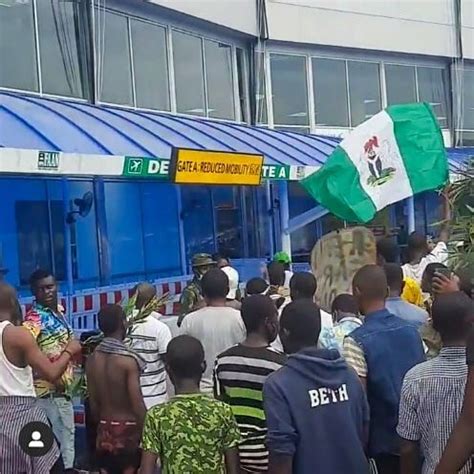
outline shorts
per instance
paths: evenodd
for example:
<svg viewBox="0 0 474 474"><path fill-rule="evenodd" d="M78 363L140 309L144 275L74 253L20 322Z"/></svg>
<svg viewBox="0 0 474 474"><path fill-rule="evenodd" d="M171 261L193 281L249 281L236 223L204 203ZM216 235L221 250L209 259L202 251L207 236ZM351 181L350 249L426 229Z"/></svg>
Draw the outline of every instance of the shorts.
<svg viewBox="0 0 474 474"><path fill-rule="evenodd" d="M141 430L135 421L117 421L101 420L98 425L97 431L96 448L97 463L98 467L105 470L110 474L120 474L126 469L133 468L137 470L140 466L141 454L140 446L141 436Z"/></svg>

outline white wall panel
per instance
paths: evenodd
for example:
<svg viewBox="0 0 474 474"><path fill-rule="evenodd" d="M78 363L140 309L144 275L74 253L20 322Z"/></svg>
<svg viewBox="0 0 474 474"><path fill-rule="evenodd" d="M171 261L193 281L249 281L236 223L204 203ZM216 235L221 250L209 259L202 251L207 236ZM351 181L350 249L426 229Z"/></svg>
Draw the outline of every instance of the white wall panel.
<svg viewBox="0 0 474 474"><path fill-rule="evenodd" d="M148 0L149 2L183 13L241 32L252 35L257 35L256 12L256 0Z"/></svg>
<svg viewBox="0 0 474 474"><path fill-rule="evenodd" d="M464 58L474 59L474 1L470 0L465 0L461 2L462 10L462 18L463 26L462 30L463 48Z"/></svg>
<svg viewBox="0 0 474 474"><path fill-rule="evenodd" d="M268 10L270 34L271 39L275 40L346 47L450 57L455 54L454 14L453 0L317 0L268 0Z"/></svg>

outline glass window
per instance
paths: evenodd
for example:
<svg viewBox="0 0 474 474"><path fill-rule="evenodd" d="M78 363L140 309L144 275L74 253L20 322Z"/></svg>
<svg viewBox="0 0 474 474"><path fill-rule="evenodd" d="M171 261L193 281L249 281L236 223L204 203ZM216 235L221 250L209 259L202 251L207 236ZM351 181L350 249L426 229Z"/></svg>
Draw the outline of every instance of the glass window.
<svg viewBox="0 0 474 474"><path fill-rule="evenodd" d="M18 199L15 203L15 216L17 236L18 254L19 281L20 285L27 285L29 277L34 270L38 268L52 269L53 267L51 256L51 243L49 224L49 216L48 201L44 198L39 200ZM55 215L58 210L57 201L52 203L51 209ZM63 245L61 250L65 249Z"/></svg>
<svg viewBox="0 0 474 474"><path fill-rule="evenodd" d="M182 216L186 241L186 250L187 264L191 261L192 255L203 252L212 254L216 251L214 235L214 229L213 210L211 202L211 188L203 186L181 186L180 189L182 197Z"/></svg>
<svg viewBox="0 0 474 474"><path fill-rule="evenodd" d="M351 114L351 126L354 127L368 119L380 111L381 107L381 101L379 73L379 65L375 63L355 61L348 61L349 90Z"/></svg>
<svg viewBox="0 0 474 474"><path fill-rule="evenodd" d="M42 86L43 92L65 96L88 97L87 76L81 69L81 56L85 57L87 53L81 46L79 34L86 32L81 31L81 20L84 16L79 3L73 2L66 2L58 0L36 2L37 6L39 42L41 62Z"/></svg>
<svg viewBox="0 0 474 474"><path fill-rule="evenodd" d="M321 218L321 235L325 235L335 230L341 229L344 228L344 221L338 218L332 214L328 213Z"/></svg>
<svg viewBox="0 0 474 474"><path fill-rule="evenodd" d="M416 96L416 90L415 67L413 66L386 64L385 67L385 72L387 95L387 101L388 105L408 103L412 103L417 101Z"/></svg>
<svg viewBox="0 0 474 474"><path fill-rule="evenodd" d="M75 214L75 222L70 224L71 238L71 245L70 250L72 259L73 275L76 289L89 288L100 284L99 269L98 237L96 224L95 201L87 215L83 217ZM56 203L57 211L51 213L54 249L53 259L56 276L60 275L62 280L66 280L66 272L64 229L65 225L63 199L63 186L61 180L48 180L47 185L48 198L51 204ZM94 196L94 189L92 181L86 180L79 180L75 181L68 181L70 199L68 206L68 211L77 211L78 207L74 201L83 198L87 194Z"/></svg>
<svg viewBox="0 0 474 474"><path fill-rule="evenodd" d="M314 221L298 229L291 234L292 257L294 261L300 261L308 262L308 257L318 238L317 231L317 222ZM319 205L314 200L298 182L293 181L288 183L289 201L289 206L290 218L297 216Z"/></svg>
<svg viewBox="0 0 474 474"><path fill-rule="evenodd" d="M256 91L255 89L256 115L256 123L261 123L265 124L268 123L267 107L266 96L266 86L265 63L264 53L255 53L255 64L256 78L255 83Z"/></svg>
<svg viewBox="0 0 474 474"><path fill-rule="evenodd" d="M217 118L228 119L235 119L232 65L232 50L229 45L212 41L204 40L205 53L206 73L207 86L208 116Z"/></svg>
<svg viewBox="0 0 474 474"><path fill-rule="evenodd" d="M0 69L0 86L26 90L38 91L37 66L34 33L33 6L33 0L20 2L0 2L0 55L2 62Z"/></svg>
<svg viewBox="0 0 474 474"><path fill-rule="evenodd" d="M426 213L425 204L425 193L421 193L414 196L415 214L415 219L416 227L415 229L416 231L426 235L427 233Z"/></svg>
<svg viewBox="0 0 474 474"><path fill-rule="evenodd" d="M180 241L176 191L174 186L170 184L158 183L140 183L143 230L143 241L145 257L145 271L148 279L173 276L181 274Z"/></svg>
<svg viewBox="0 0 474 474"><path fill-rule="evenodd" d="M0 236L0 253L1 257L0 266L8 270L7 277L8 281L17 287L22 286L27 287L31 273L38 268L49 270L56 274L59 281L65 278L64 255L64 214L62 200L55 199L54 195L50 197L47 190L51 180L20 178L1 178L0 183Z"/></svg>
<svg viewBox="0 0 474 474"><path fill-rule="evenodd" d="M444 197L438 193L431 191L423 193L425 199L424 206L425 204L425 209L427 225L427 233L433 235L437 235L440 229L439 223L443 220L444 212Z"/></svg>
<svg viewBox="0 0 474 474"><path fill-rule="evenodd" d="M143 222L141 214L140 189L139 185L135 183L119 182L105 182L104 187L108 242L110 261L110 270L112 282L116 283L134 278L143 278L145 274L143 239Z"/></svg>
<svg viewBox="0 0 474 474"><path fill-rule="evenodd" d="M456 134L456 144L460 146L470 147L474 147L474 132L468 131L458 131Z"/></svg>
<svg viewBox="0 0 474 474"><path fill-rule="evenodd" d="M166 43L166 32L165 28L142 21L131 19L132 48L135 79L136 99L136 106L168 111L170 107L167 54Z"/></svg>
<svg viewBox="0 0 474 474"><path fill-rule="evenodd" d="M276 130L290 132L300 133L304 134L308 134L311 132L310 131L309 127L286 126L285 126L275 126L274 129Z"/></svg>
<svg viewBox="0 0 474 474"><path fill-rule="evenodd" d="M273 101L274 123L280 125L309 125L306 71L306 58L301 56L292 56L288 55L272 54L270 57Z"/></svg>
<svg viewBox="0 0 474 474"><path fill-rule="evenodd" d="M441 127L446 128L448 127L448 112L446 88L445 72L444 69L424 67L417 67L419 101L428 103L432 106L434 113L438 120Z"/></svg>
<svg viewBox="0 0 474 474"><path fill-rule="evenodd" d="M72 226L71 241L72 247L71 251L72 255L74 274L76 279L75 284L76 288L84 288L92 285L96 286L100 284L98 239L95 201L88 214L84 217L77 217L75 222ZM86 193L94 193L94 189L92 181L69 181L69 191L71 199L70 209L77 209L77 207L72 205L73 200L83 198Z"/></svg>
<svg viewBox="0 0 474 474"><path fill-rule="evenodd" d="M126 17L102 10L97 10L96 15L97 32L96 37L97 42L98 74L98 84L100 100L111 103L120 104L133 105L130 52L128 30L128 21Z"/></svg>
<svg viewBox="0 0 474 474"><path fill-rule="evenodd" d="M247 94L247 83L246 52L240 48L236 48L236 52L238 89L240 110L239 120L247 122L248 121L247 112L247 105L248 101Z"/></svg>
<svg viewBox="0 0 474 474"><path fill-rule="evenodd" d="M113 283L128 281L134 281L145 278L151 279L180 274L180 251L177 203L174 187L170 184L152 183L106 182L104 186L106 215L111 278Z"/></svg>
<svg viewBox="0 0 474 474"><path fill-rule="evenodd" d="M218 252L231 258L244 258L242 220L240 200L240 188L229 186L212 187L212 193L215 216L217 247Z"/></svg>
<svg viewBox="0 0 474 474"><path fill-rule="evenodd" d="M466 130L474 130L474 70L465 70L461 73L463 74L463 79L462 83L463 85L462 90L457 92L462 94L463 109L462 112L462 128ZM469 140L470 145L468 146L473 146L473 134L469 134L469 138L466 136Z"/></svg>
<svg viewBox="0 0 474 474"><path fill-rule="evenodd" d="M246 223L247 233L247 238L249 250L247 257L253 258L262 257L269 253L269 232L268 227L269 215L260 210L259 193L265 191L264 186L259 187L242 187L240 191L244 194L245 206L245 215L244 219ZM263 199L265 200L265 193Z"/></svg>
<svg viewBox="0 0 474 474"><path fill-rule="evenodd" d="M348 105L346 71L346 62L342 60L338 60L317 58L312 58L313 86L314 91L315 113L315 121L316 125L322 125L348 127L349 125Z"/></svg>
<svg viewBox="0 0 474 474"><path fill-rule="evenodd" d="M191 114L205 116L204 91L203 62L201 43L201 39L194 36L175 31L172 32L173 45L173 57L175 80L177 111L181 113Z"/></svg>

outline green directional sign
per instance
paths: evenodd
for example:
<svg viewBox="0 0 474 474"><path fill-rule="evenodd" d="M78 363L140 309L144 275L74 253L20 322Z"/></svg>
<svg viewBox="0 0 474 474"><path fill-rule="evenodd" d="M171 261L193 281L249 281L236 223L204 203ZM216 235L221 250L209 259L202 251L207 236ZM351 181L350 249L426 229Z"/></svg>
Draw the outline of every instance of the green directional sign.
<svg viewBox="0 0 474 474"><path fill-rule="evenodd" d="M262 179L279 180L290 180L290 165L266 165L264 164L262 168Z"/></svg>
<svg viewBox="0 0 474 474"><path fill-rule="evenodd" d="M166 179L169 177L169 160L156 158L138 157L131 157L125 156L122 176L132 178L143 178ZM290 166L282 165L262 165L262 179L275 180L290 180Z"/></svg>
<svg viewBox="0 0 474 474"><path fill-rule="evenodd" d="M169 175L169 160L156 158L134 157L125 157L122 176L133 178L145 178L164 179L168 179Z"/></svg>

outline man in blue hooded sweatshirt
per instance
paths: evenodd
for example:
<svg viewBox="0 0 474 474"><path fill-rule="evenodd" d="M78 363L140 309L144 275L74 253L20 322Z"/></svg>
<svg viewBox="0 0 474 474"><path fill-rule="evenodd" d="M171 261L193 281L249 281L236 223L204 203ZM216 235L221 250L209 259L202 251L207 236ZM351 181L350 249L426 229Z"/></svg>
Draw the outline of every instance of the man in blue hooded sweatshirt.
<svg viewBox="0 0 474 474"><path fill-rule="evenodd" d="M364 390L354 370L348 366L337 350L318 349L317 344L321 327L320 310L316 304L308 300L297 300L286 306L280 319L280 337L286 353L291 354L287 362L281 369L269 376L264 385L264 406L268 425L267 445L269 452L269 474L367 474L369 469L365 451L369 419L369 410Z"/></svg>

